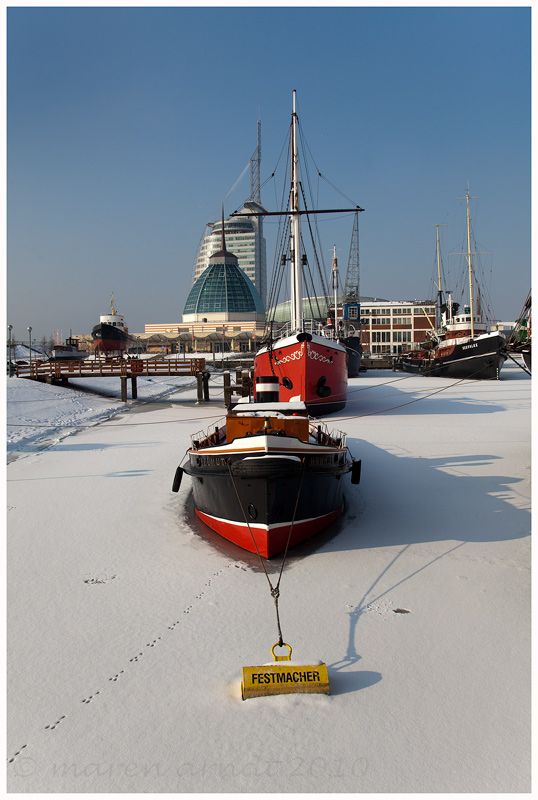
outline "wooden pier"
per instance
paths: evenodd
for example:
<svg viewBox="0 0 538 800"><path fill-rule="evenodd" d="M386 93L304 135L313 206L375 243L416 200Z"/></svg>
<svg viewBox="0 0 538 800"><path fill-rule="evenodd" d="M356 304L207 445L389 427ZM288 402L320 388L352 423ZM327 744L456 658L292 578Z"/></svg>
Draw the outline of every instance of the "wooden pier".
<svg viewBox="0 0 538 800"><path fill-rule="evenodd" d="M121 401L127 401L127 380L131 378L131 391L132 399L137 399L137 377L176 376L196 376L205 372L205 359L201 358L187 359L123 359L119 358L110 360L90 360L36 361L28 365L18 365L16 369L16 376L42 382L67 384L70 378L115 377L121 380Z"/></svg>

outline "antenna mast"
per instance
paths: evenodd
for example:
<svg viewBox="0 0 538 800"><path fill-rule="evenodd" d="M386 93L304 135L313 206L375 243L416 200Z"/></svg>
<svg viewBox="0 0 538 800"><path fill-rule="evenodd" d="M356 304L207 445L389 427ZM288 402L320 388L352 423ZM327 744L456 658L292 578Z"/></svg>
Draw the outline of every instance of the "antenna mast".
<svg viewBox="0 0 538 800"><path fill-rule="evenodd" d="M249 200L256 202L259 205L261 205L261 121L258 119L257 126L257 145L255 150L250 159L250 193Z"/></svg>
<svg viewBox="0 0 538 800"><path fill-rule="evenodd" d="M358 209L355 213L346 275L344 296L346 301L350 301L354 300L358 302L360 298L360 274L359 251L359 214L362 209Z"/></svg>

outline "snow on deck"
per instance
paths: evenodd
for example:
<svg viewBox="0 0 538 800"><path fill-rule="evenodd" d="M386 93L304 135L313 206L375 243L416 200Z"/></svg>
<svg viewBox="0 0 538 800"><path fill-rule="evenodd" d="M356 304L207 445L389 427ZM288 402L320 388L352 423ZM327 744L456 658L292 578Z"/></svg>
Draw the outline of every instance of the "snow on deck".
<svg viewBox="0 0 538 800"><path fill-rule="evenodd" d="M330 531L293 551L282 579L280 607L284 637L294 646L293 659L314 664L321 659L329 666L331 695L287 695L240 701L240 667L266 663L276 634L272 599L255 557L229 546L195 520L187 475L177 496L170 491L175 468L189 444L191 432L223 414L220 400L196 407L192 388L173 395L174 387L149 388L146 403L120 404L117 400L18 379L8 379L8 421L25 429L9 427L8 506L8 780L11 792L521 792L530 790L530 565L530 379L514 365L506 365L500 381L459 381L372 370L351 381L347 408L326 420L346 431L352 455L363 460L361 485L349 486L346 516ZM66 424L91 424L64 438Z"/></svg>

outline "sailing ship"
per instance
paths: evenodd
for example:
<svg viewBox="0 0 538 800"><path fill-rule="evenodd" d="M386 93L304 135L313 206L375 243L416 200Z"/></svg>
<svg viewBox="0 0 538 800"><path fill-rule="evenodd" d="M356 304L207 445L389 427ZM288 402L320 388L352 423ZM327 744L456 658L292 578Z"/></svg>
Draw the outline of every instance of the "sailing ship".
<svg viewBox="0 0 538 800"><path fill-rule="evenodd" d="M196 515L204 523L223 537L244 549L267 558L273 557L324 529L339 517L343 511L345 481L341 479L351 471L351 483L359 484L361 462L353 460L347 447L345 434L339 431L330 432L324 423L310 417L303 402L282 402L273 400L275 385L260 384L255 402L238 404L228 412L224 422L193 436L186 466L177 468L172 489L178 492L183 472L191 477Z"/></svg>
<svg viewBox="0 0 538 800"><path fill-rule="evenodd" d="M430 376L483 379L498 379L502 365L507 358L507 345L505 337L497 330L491 331L483 318L479 303L475 305L474 292L474 277L471 244L471 233L470 194L468 190L465 195L466 203L467 237L467 257L469 292L469 302L460 311L460 305L452 300L451 293L444 291L442 286L439 226L436 227L437 286L437 325L420 349L401 354L394 362L394 368Z"/></svg>
<svg viewBox="0 0 538 800"><path fill-rule="evenodd" d="M347 385L346 347L338 338L337 330L329 331L318 322L305 320L303 312L303 266L307 266L307 258L302 249L301 228L301 216L309 214L330 213L324 210L309 210L301 206L301 199L304 195L299 173L298 140L298 116L296 110L296 91L293 89L291 124L289 209L284 212L235 212L232 216L260 216L285 214L289 216L289 255L282 258L290 263L290 321L274 335L270 331L254 359L254 374L256 384L274 380L278 383L280 402L304 402L310 414L316 416L340 410L346 405ZM363 210L357 206L352 209L332 209L331 213Z"/></svg>
<svg viewBox="0 0 538 800"><path fill-rule="evenodd" d="M99 323L93 327L91 335L92 337L92 346L96 354L103 353L106 355L119 354L123 353L127 347L129 340L128 330L124 320L124 316L118 313L115 303L114 295L111 296L111 314L101 315Z"/></svg>

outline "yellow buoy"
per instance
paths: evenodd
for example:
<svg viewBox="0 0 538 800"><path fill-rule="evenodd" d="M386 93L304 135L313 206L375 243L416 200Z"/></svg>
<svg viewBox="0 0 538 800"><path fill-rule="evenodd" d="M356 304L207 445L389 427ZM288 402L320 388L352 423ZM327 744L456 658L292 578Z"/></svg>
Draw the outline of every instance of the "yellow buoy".
<svg viewBox="0 0 538 800"><path fill-rule="evenodd" d="M296 663L291 661L292 647L288 644L283 642L281 646L287 648L287 655L277 655L275 649L280 643L275 643L272 648L273 663L263 665L243 667L242 672L241 692L243 700L262 696L293 693L318 693L329 694L330 690L327 665L323 663L308 665Z"/></svg>

